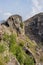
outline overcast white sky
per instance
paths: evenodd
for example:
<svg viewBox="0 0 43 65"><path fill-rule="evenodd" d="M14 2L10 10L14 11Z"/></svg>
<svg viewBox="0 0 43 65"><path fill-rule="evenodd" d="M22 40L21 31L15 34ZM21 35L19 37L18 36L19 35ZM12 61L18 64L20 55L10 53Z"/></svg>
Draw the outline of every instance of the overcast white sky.
<svg viewBox="0 0 43 65"><path fill-rule="evenodd" d="M40 12L43 12L43 0L0 0L0 20L5 20L6 19L11 15L18 14L22 16L23 18L23 20L25 20L36 14Z"/></svg>

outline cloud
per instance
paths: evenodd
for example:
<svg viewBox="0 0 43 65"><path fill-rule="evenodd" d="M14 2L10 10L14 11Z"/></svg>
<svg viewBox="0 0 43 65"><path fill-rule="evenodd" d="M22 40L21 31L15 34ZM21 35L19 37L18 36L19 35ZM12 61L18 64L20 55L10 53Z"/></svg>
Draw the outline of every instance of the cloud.
<svg viewBox="0 0 43 65"><path fill-rule="evenodd" d="M32 14L35 14L41 12L42 8L42 6L40 2L40 0L32 0L33 5L32 10Z"/></svg>
<svg viewBox="0 0 43 65"><path fill-rule="evenodd" d="M34 15L40 12L40 11L35 8L35 7L32 7L32 15Z"/></svg>
<svg viewBox="0 0 43 65"><path fill-rule="evenodd" d="M0 9L0 14L4 11Z"/></svg>
<svg viewBox="0 0 43 65"><path fill-rule="evenodd" d="M5 19L5 20L10 16L13 14L9 12L5 12L7 13L3 13L3 19Z"/></svg>
<svg viewBox="0 0 43 65"><path fill-rule="evenodd" d="M8 12L3 14L5 15L3 16L11 16L12 14Z"/></svg>
<svg viewBox="0 0 43 65"><path fill-rule="evenodd" d="M42 8L39 0L32 0L34 6L37 10L41 10L41 8Z"/></svg>

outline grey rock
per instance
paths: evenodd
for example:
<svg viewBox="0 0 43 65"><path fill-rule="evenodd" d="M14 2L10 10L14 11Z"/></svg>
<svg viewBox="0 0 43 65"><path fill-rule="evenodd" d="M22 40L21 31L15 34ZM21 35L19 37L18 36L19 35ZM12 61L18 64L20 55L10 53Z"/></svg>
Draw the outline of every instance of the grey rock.
<svg viewBox="0 0 43 65"><path fill-rule="evenodd" d="M40 14L37 14L24 22L25 26L25 34L28 36L29 35L31 39L36 41L37 42L41 41L42 43L43 41L43 13L38 13Z"/></svg>

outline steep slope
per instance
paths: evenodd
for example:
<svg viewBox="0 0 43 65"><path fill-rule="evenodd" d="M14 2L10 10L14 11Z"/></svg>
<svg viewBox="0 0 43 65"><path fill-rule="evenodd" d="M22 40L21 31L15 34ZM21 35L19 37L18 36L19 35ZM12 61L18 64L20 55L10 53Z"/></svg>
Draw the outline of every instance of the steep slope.
<svg viewBox="0 0 43 65"><path fill-rule="evenodd" d="M25 26L25 33L28 37L29 35L31 39L37 41L35 42L40 42L41 41L42 43L43 41L43 13L38 13L40 14L37 14L24 22ZM40 40L40 41L39 41L39 40Z"/></svg>
<svg viewBox="0 0 43 65"><path fill-rule="evenodd" d="M40 26L37 26L38 22L43 22L43 18L40 16L43 16L41 13L29 19L24 22L22 22L22 17L19 15L13 15L6 20L5 22L0 24L0 59L1 57L0 61L0 65L35 65L39 64L37 65L42 64L43 65L43 52L41 47L39 47L37 43L39 43L39 41L41 37L39 33L40 31L41 33L42 34L43 34L42 30L43 32L43 30L40 24L38 25ZM39 30L39 31L37 31L37 27ZM2 62L1 60L2 58ZM3 62L5 63L2 63Z"/></svg>
<svg viewBox="0 0 43 65"><path fill-rule="evenodd" d="M33 41L37 44L38 44L39 48L36 47L36 53L33 52L33 56L34 56L38 64L39 65L40 64L41 65L41 62L40 61L43 57L43 13L38 13L40 14L37 14L29 19L25 21L24 22L25 28L24 26L25 30L25 34L29 37L28 38L32 39L30 40ZM42 60L42 65L43 65L43 61ZM33 42L33 44L34 44L34 43ZM41 49L40 50L40 48L41 48ZM42 54L42 55L41 56L41 54Z"/></svg>
<svg viewBox="0 0 43 65"><path fill-rule="evenodd" d="M22 17L18 15L14 15L10 17L5 22L0 24L0 65L31 65L31 64L34 65L36 63L35 59L32 54L29 50L27 54L27 50L23 48L27 48L25 47L26 43L28 43L26 40L26 37L24 33L24 26L22 22ZM29 44L31 44L29 43ZM30 45L29 45L30 46ZM29 62L28 62L29 61Z"/></svg>

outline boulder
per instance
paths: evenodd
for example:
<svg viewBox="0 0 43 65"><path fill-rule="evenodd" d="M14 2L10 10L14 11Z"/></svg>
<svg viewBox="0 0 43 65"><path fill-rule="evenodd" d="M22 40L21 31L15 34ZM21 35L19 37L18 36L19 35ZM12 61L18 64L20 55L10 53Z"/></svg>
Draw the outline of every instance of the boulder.
<svg viewBox="0 0 43 65"><path fill-rule="evenodd" d="M10 27L12 31L13 30L16 30L17 33L21 33L21 29L22 30L20 26L20 25L22 21L22 17L19 15L13 15L11 16L3 23L0 25L5 25L6 27Z"/></svg>

